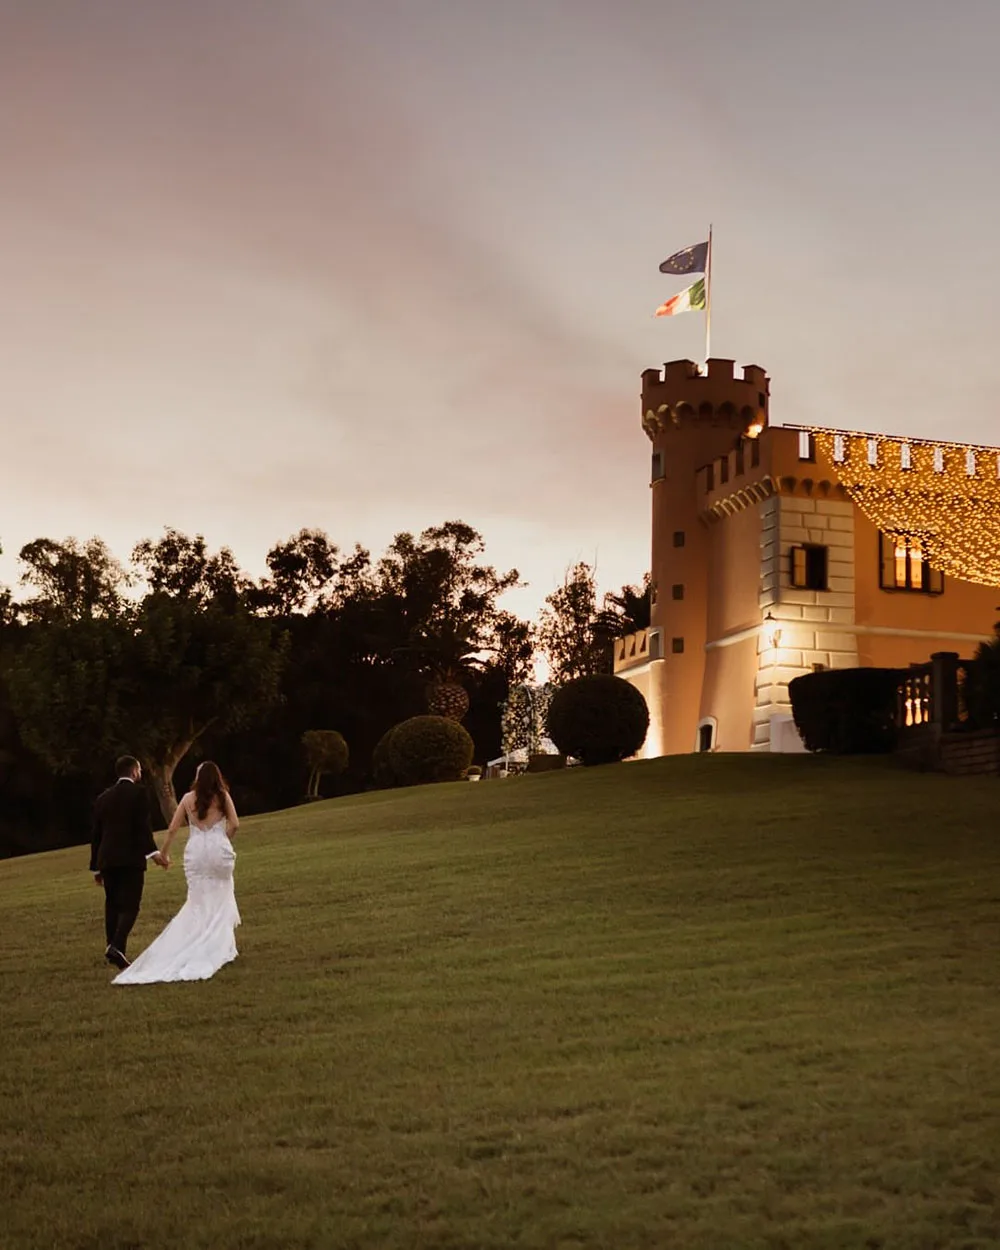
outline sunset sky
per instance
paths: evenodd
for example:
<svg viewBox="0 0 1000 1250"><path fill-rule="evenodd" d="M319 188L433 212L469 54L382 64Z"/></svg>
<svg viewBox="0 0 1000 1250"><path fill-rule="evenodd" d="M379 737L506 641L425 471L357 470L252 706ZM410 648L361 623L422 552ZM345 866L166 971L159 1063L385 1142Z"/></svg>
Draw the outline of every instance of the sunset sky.
<svg viewBox="0 0 1000 1250"><path fill-rule="evenodd" d="M576 559L597 560L603 586L640 579L648 560L648 444L639 427L640 370L702 351L702 316L654 321L654 307L685 285L656 271L666 254L715 232L713 354L764 365L772 377L772 419L1000 443L1000 163L998 149L1000 8L995 0L675 0L0 0L0 168L4 193L0 224L0 580L14 581L16 549L33 537L103 536L119 555L168 524L228 546L255 573L268 547L306 525L379 551L395 532L460 517L482 530L494 563L518 567L530 584L509 605L529 614Z"/></svg>

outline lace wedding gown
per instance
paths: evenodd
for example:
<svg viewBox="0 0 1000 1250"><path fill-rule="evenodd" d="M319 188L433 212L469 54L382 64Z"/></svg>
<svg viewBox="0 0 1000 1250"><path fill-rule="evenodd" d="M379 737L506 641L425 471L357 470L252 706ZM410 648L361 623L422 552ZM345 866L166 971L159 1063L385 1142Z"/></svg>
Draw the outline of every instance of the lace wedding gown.
<svg viewBox="0 0 1000 1250"><path fill-rule="evenodd" d="M188 892L183 907L145 951L113 980L113 984L134 984L207 979L238 955L234 931L240 920L234 889L234 868L236 855L226 831L226 819L222 818L205 830L191 822L183 860Z"/></svg>

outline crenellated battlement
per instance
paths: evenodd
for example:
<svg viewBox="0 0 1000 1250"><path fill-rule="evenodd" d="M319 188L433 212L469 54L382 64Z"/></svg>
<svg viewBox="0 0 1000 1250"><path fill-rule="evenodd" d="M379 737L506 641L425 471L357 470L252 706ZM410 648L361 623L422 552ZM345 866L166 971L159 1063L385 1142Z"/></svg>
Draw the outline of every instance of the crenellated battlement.
<svg viewBox="0 0 1000 1250"><path fill-rule="evenodd" d="M666 362L662 369L647 369L642 374L642 425L650 439L674 426L692 423L725 426L741 432L753 427L755 436L767 427L768 419L769 379L761 367L754 365L743 366L742 377L735 377L733 360L711 358L704 369L689 360Z"/></svg>

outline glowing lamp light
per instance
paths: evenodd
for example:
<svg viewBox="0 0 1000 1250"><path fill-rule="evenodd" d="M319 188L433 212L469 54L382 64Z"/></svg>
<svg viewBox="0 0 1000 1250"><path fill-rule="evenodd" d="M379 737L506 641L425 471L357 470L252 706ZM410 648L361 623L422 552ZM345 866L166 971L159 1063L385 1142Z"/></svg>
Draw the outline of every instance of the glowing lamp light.
<svg viewBox="0 0 1000 1250"><path fill-rule="evenodd" d="M762 421L756 420L747 427L746 433L746 437L753 439L760 437L764 427Z"/></svg>
<svg viewBox="0 0 1000 1250"><path fill-rule="evenodd" d="M766 645L768 649L777 649L780 643L782 632L780 623L774 619L772 614L769 610L764 619L762 627L763 637Z"/></svg>

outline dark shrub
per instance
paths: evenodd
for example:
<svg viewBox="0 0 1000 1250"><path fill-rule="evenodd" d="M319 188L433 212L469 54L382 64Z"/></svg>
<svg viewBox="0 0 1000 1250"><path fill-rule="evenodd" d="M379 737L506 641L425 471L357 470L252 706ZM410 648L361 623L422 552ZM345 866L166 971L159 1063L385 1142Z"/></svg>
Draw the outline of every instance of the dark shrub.
<svg viewBox="0 0 1000 1250"><path fill-rule="evenodd" d="M974 728L995 729L1000 723L1000 625L998 625L996 637L979 645L972 661L966 664L962 692L968 715L969 725Z"/></svg>
<svg viewBox="0 0 1000 1250"><path fill-rule="evenodd" d="M392 764L390 750L391 739L399 725L390 727L378 742L373 751L371 764L372 780L377 788L390 788L397 784Z"/></svg>
<svg viewBox="0 0 1000 1250"><path fill-rule="evenodd" d="M807 749L815 752L824 751L837 754L871 754L891 752L896 742L896 711L897 691L904 674L903 670L875 668L855 668L839 670L823 670L795 678L788 684L794 722Z"/></svg>
<svg viewBox="0 0 1000 1250"><path fill-rule="evenodd" d="M459 723L441 716L425 715L408 719L393 729L387 747L387 758L396 785L412 785L460 780L472 761L474 746L472 738Z"/></svg>
<svg viewBox="0 0 1000 1250"><path fill-rule="evenodd" d="M635 754L644 743L650 717L645 700L638 690L623 679L608 675L593 675L574 680L560 687L553 696L547 712L547 733L562 754L573 756L587 766L621 761Z"/></svg>

